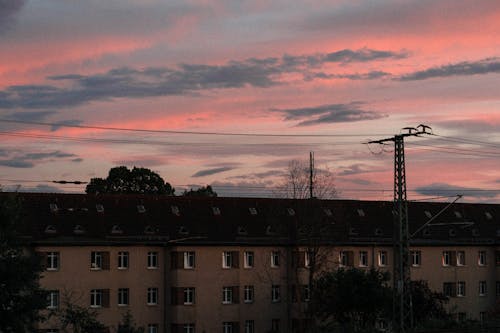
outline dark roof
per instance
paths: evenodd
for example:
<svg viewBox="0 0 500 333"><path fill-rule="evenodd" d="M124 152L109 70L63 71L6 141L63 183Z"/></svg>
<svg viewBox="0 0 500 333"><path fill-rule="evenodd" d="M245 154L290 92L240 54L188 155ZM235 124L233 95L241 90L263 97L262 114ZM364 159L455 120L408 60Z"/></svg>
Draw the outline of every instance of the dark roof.
<svg viewBox="0 0 500 333"><path fill-rule="evenodd" d="M21 231L22 237L35 244L172 244L176 243L213 245L234 244L275 245L308 242L316 242L336 244L391 244L395 211L393 202L377 201L295 199L178 197L149 195L106 195L18 193L21 199L25 218ZM430 226L424 228L411 238L414 244L500 244L500 205L485 204L455 203L433 220ZM412 233L446 207L447 203L409 202L410 233Z"/></svg>

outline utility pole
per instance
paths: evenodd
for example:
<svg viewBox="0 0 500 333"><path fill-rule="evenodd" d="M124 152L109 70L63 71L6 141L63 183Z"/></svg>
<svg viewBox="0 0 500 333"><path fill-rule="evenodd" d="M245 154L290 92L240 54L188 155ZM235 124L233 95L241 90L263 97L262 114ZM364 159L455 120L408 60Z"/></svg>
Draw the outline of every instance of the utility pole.
<svg viewBox="0 0 500 333"><path fill-rule="evenodd" d="M394 292L393 301L393 328L395 332L402 333L406 333L413 327L412 304L410 288L409 239L408 214L406 179L404 148L404 138L412 136L420 136L424 134L432 134L429 126L421 124L415 128L411 127L407 127L403 128L404 133L399 134L389 138L367 142L372 143L384 144L388 142L394 142L394 207L393 211L394 219L393 246L393 256L394 260L393 271L393 288Z"/></svg>
<svg viewBox="0 0 500 333"><path fill-rule="evenodd" d="M313 191L314 193L314 153L312 152L310 152L310 156L309 177L309 185L310 199L314 198Z"/></svg>

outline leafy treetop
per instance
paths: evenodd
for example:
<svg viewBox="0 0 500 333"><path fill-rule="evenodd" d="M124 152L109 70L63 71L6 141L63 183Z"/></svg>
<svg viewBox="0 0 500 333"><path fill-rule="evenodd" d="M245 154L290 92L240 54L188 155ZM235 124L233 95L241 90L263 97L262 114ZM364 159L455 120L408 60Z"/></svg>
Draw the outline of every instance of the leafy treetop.
<svg viewBox="0 0 500 333"><path fill-rule="evenodd" d="M208 197L217 197L217 193L214 191L210 185L205 186L207 187L201 187L196 190L190 189L189 191L185 190L182 195L185 196L189 196Z"/></svg>

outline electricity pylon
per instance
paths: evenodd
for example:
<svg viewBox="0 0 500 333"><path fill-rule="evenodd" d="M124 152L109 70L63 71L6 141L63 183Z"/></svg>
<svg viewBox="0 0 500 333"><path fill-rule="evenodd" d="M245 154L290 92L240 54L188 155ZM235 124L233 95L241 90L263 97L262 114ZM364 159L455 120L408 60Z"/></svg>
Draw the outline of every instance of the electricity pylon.
<svg viewBox="0 0 500 333"><path fill-rule="evenodd" d="M408 209L407 202L406 175L404 149L404 137L419 136L425 134L431 134L429 126L421 124L415 128L411 127L407 127L403 128L404 133L399 134L389 138L367 142L372 143L384 144L388 142L394 142L394 205L393 214L394 218L393 247L393 288L394 292L393 301L393 328L395 332L403 333L407 332L413 327L412 304L410 286L409 243Z"/></svg>

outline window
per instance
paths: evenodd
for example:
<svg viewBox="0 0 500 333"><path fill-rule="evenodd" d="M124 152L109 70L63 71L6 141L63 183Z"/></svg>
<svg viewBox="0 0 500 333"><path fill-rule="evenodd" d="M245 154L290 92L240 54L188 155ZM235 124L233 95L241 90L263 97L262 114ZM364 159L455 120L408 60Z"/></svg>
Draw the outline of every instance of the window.
<svg viewBox="0 0 500 333"><path fill-rule="evenodd" d="M456 296L456 287L454 283L450 282L444 282L443 285L443 293L445 296L452 297Z"/></svg>
<svg viewBox="0 0 500 333"><path fill-rule="evenodd" d="M309 268L311 267L312 259L314 259L314 255L312 251L305 251L304 254L304 267Z"/></svg>
<svg viewBox="0 0 500 333"><path fill-rule="evenodd" d="M109 294L110 290L108 289L92 289L90 293L90 306L96 308L103 307L108 308L109 306Z"/></svg>
<svg viewBox="0 0 500 333"><path fill-rule="evenodd" d="M129 305L129 289L127 288L119 288L118 291L118 306L125 306Z"/></svg>
<svg viewBox="0 0 500 333"><path fill-rule="evenodd" d="M278 285L272 285L271 294L271 301L274 302L280 302L281 298L280 297L280 286Z"/></svg>
<svg viewBox="0 0 500 333"><path fill-rule="evenodd" d="M235 327L236 327L236 323L230 322L223 322L223 333L234 333L236 332Z"/></svg>
<svg viewBox="0 0 500 333"><path fill-rule="evenodd" d="M500 266L500 251L495 251L495 262L496 266Z"/></svg>
<svg viewBox="0 0 500 333"><path fill-rule="evenodd" d="M194 333L195 331L195 325L191 323L188 323L183 325L183 333Z"/></svg>
<svg viewBox="0 0 500 333"><path fill-rule="evenodd" d="M184 305L190 305L195 303L195 288L193 287L187 287L189 288L184 288L183 292L184 296Z"/></svg>
<svg viewBox="0 0 500 333"><path fill-rule="evenodd" d="M411 251L410 253L411 259L411 263L413 267L417 267L421 265L421 251Z"/></svg>
<svg viewBox="0 0 500 333"><path fill-rule="evenodd" d="M368 255L367 251L360 251L359 254L359 266L362 267L367 267L368 265Z"/></svg>
<svg viewBox="0 0 500 333"><path fill-rule="evenodd" d="M466 261L465 258L465 251L457 251L456 254L456 265L459 266L465 266Z"/></svg>
<svg viewBox="0 0 500 333"><path fill-rule="evenodd" d="M256 208L252 207L250 207L249 210L250 214L253 215L257 215L258 213Z"/></svg>
<svg viewBox="0 0 500 333"><path fill-rule="evenodd" d="M91 262L91 270L108 270L109 268L109 252L96 251L92 251L90 260Z"/></svg>
<svg viewBox="0 0 500 333"><path fill-rule="evenodd" d="M466 286L465 281L458 281L457 284L457 290L456 295L459 297L464 297L466 294Z"/></svg>
<svg viewBox="0 0 500 333"><path fill-rule="evenodd" d="M273 267L275 268L280 266L280 252L278 251L272 251L271 254L271 267Z"/></svg>
<svg viewBox="0 0 500 333"><path fill-rule="evenodd" d="M57 309L59 306L59 291L57 290L50 290L52 291L48 291L47 300L47 308L50 309Z"/></svg>
<svg viewBox="0 0 500 333"><path fill-rule="evenodd" d="M309 285L302 285L302 300L305 302L309 302L310 300L310 289Z"/></svg>
<svg viewBox="0 0 500 333"><path fill-rule="evenodd" d="M342 267L349 266L353 266L353 252L351 251L340 251L339 256L339 265Z"/></svg>
<svg viewBox="0 0 500 333"><path fill-rule="evenodd" d="M238 268L239 266L239 252L237 251L224 251L222 254L222 267L225 268Z"/></svg>
<svg viewBox="0 0 500 333"><path fill-rule="evenodd" d="M184 261L184 269L193 269L195 266L195 252L191 251L187 251L183 253Z"/></svg>
<svg viewBox="0 0 500 333"><path fill-rule="evenodd" d="M147 289L147 305L157 305L158 303L158 288L152 287L151 287Z"/></svg>
<svg viewBox="0 0 500 333"><path fill-rule="evenodd" d="M119 253L118 251L118 269L127 269L129 265L129 252L124 251L120 251Z"/></svg>
<svg viewBox="0 0 500 333"><path fill-rule="evenodd" d="M387 266L387 251L379 251L378 259L378 263L380 267L384 267Z"/></svg>
<svg viewBox="0 0 500 333"><path fill-rule="evenodd" d="M445 266L450 266L452 264L451 255L451 251L443 251L442 256L442 265Z"/></svg>
<svg viewBox="0 0 500 333"><path fill-rule="evenodd" d="M479 319L482 324L486 319L486 312L480 312L479 315Z"/></svg>
<svg viewBox="0 0 500 333"><path fill-rule="evenodd" d="M274 332L279 332L280 330L280 319L272 319L271 326L271 331Z"/></svg>
<svg viewBox="0 0 500 333"><path fill-rule="evenodd" d="M486 281L479 281L479 296L485 296L487 293L487 286Z"/></svg>
<svg viewBox="0 0 500 333"><path fill-rule="evenodd" d="M244 333L254 333L255 331L255 327L254 320L246 320L245 322L244 329Z"/></svg>
<svg viewBox="0 0 500 333"><path fill-rule="evenodd" d="M227 304L238 303L238 287L236 286L232 286L227 287L223 287L222 300L222 304Z"/></svg>
<svg viewBox="0 0 500 333"><path fill-rule="evenodd" d="M158 333L158 324L148 324L147 333Z"/></svg>
<svg viewBox="0 0 500 333"><path fill-rule="evenodd" d="M246 268L250 268L254 267L254 252L252 251L245 251L244 254L244 267Z"/></svg>
<svg viewBox="0 0 500 333"><path fill-rule="evenodd" d="M248 285L244 286L244 302L247 303L252 303L254 300L254 286L252 285Z"/></svg>
<svg viewBox="0 0 500 333"><path fill-rule="evenodd" d="M147 268L150 269L157 269L158 267L158 252L148 252L147 259Z"/></svg>
<svg viewBox="0 0 500 333"><path fill-rule="evenodd" d="M485 266L487 264L486 255L486 251L479 251L478 254L478 265L481 266Z"/></svg>
<svg viewBox="0 0 500 333"><path fill-rule="evenodd" d="M59 269L59 252L47 252L47 263L46 270L50 271L54 271Z"/></svg>
<svg viewBox="0 0 500 333"><path fill-rule="evenodd" d="M500 281L496 281L496 295L497 297L500 296Z"/></svg>
<svg viewBox="0 0 500 333"><path fill-rule="evenodd" d="M467 318L466 313L464 312L458 312L458 321L461 322L465 321Z"/></svg>

